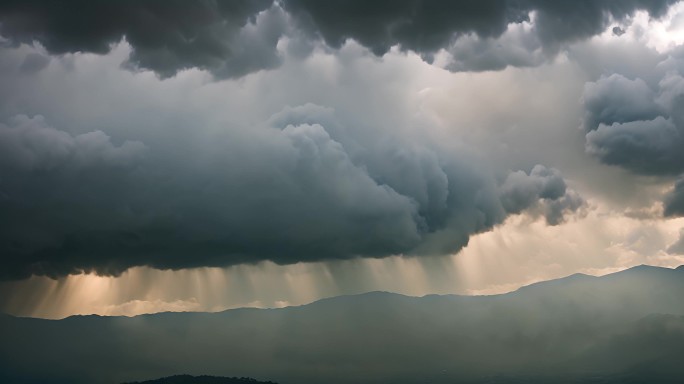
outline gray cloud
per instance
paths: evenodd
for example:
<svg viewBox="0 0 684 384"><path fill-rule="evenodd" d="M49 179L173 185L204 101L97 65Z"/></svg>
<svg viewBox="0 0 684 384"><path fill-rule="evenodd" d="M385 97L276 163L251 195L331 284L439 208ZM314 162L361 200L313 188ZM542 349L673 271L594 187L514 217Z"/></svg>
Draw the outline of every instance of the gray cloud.
<svg viewBox="0 0 684 384"><path fill-rule="evenodd" d="M565 183L557 170L549 169L540 165L536 165L528 175L524 171L519 171L509 174L502 186L502 193L504 206L508 212L518 213L535 202L540 198L555 199L562 197L566 191L566 187Z"/></svg>
<svg viewBox="0 0 684 384"><path fill-rule="evenodd" d="M282 21L275 15L269 15L257 25L257 15L271 6L272 0L240 1L225 2L206 1L198 2L170 1L132 1L100 2L84 1L70 2L67 7L63 2L43 1L5 1L0 6L0 34L11 39L16 43L38 41L52 54L75 52L106 53L116 43L125 37L133 48L130 59L131 63L141 68L153 70L164 77L171 76L180 70L194 67L208 70L220 77L238 77L257 70L272 68L280 63L275 47L282 33Z"/></svg>
<svg viewBox="0 0 684 384"><path fill-rule="evenodd" d="M522 20L526 16L522 10L511 7L506 1L491 0L474 3L455 3L445 4L441 2L413 0L391 1L369 3L361 1L332 1L325 4L316 1L302 0L290 0L283 3L285 9L289 11L300 25L314 35L321 36L330 47L338 48L348 39L353 39L365 46L378 55L388 52L391 47L398 45L405 49L429 55L448 45L455 34L471 32L481 36L498 36L505 32L509 20Z"/></svg>
<svg viewBox="0 0 684 384"><path fill-rule="evenodd" d="M130 65L152 70L163 77L172 76L182 69L197 68L207 70L219 78L232 78L279 66L282 60L276 46L281 37L292 39L291 51L306 55L311 51L311 40L321 39L331 48L339 48L348 39L353 39L377 55L383 55L393 46L416 52L429 61L443 48L451 52L454 59L449 70L496 70L511 66L533 66L552 58L565 45L588 38L604 31L613 20L624 20L638 10L645 10L655 17L663 15L674 0L583 1L492 0L473 2L452 2L448 4L433 0L405 0L384 2L287 0L275 3L271 0L252 1L206 1L200 2L166 1L71 2L68 7L53 1L7 1L0 5L0 33L15 43L38 41L52 54L75 52L105 53L124 37L131 45ZM531 13L535 14L534 27L523 36L507 36L508 27L529 21Z"/></svg>
<svg viewBox="0 0 684 384"><path fill-rule="evenodd" d="M528 66L537 65L556 54L565 45L591 37L604 31L612 20L624 20L638 10L644 10L654 17L661 17L674 1L668 0L646 1L597 1L585 0L572 2L524 0L494 0L473 2L452 2L448 4L437 1L414 0L394 1L384 3L374 2L372 6L362 1L336 1L323 3L310 0L285 0L283 4L300 26L313 35L321 38L331 47L339 47L348 39L353 39L368 48L377 55L382 55L394 46L416 52L429 61L435 53L444 48L451 52L454 59L448 68L455 71L471 71L497 70L510 66ZM528 21L531 13L535 13L534 28L522 36L508 36L504 33L513 25Z"/></svg>
<svg viewBox="0 0 684 384"><path fill-rule="evenodd" d="M684 78L677 72L668 71L659 83L656 90L652 90L644 81L638 78L631 80L617 74L602 78L585 86L583 100L586 112L584 122L586 131L586 151L605 163L619 166L639 174L656 175L673 175L684 171L684 152L680 151L684 144Z"/></svg>
<svg viewBox="0 0 684 384"><path fill-rule="evenodd" d="M12 275L29 267L44 270L39 261L30 256L45 249L55 247L62 243L64 233L117 226L128 212L121 211L130 207L116 205L119 201L113 197L125 190L129 172L134 171L147 152L145 145L138 141L126 141L119 145L112 144L109 136L100 131L96 131L75 135L52 128L40 117L16 116L9 125L0 124L0 210L3 214L0 221L6 230L0 236L0 240L6 271L3 276Z"/></svg>
<svg viewBox="0 0 684 384"><path fill-rule="evenodd" d="M618 165L637 173L646 174L671 174L681 172L684 160L684 155L681 151L683 143L680 131L670 120L662 117L648 121L639 121L607 126L603 125L597 130L587 134L587 153L598 157L602 162L612 165Z"/></svg>
<svg viewBox="0 0 684 384"><path fill-rule="evenodd" d="M559 224L567 211L575 211L584 204L583 199L575 192L568 189L562 176L558 170L540 165L536 165L529 174L522 171L513 172L509 174L501 187L501 198L504 209L509 213L516 214L535 206L536 211L544 216L548 224L553 225Z"/></svg>
<svg viewBox="0 0 684 384"><path fill-rule="evenodd" d="M669 217L676 216L684 216L684 177L680 177L675 183L673 190L668 194L666 195L664 203L664 215Z"/></svg>
<svg viewBox="0 0 684 384"><path fill-rule="evenodd" d="M632 121L642 121L651 120L661 115L663 112L655 100L655 92L651 90L644 80L638 78L631 80L619 74L613 74L609 76L603 76L596 81L585 84L582 100L585 109L584 128L587 132L599 129L600 124L607 125L615 123L624 123Z"/></svg>
<svg viewBox="0 0 684 384"><path fill-rule="evenodd" d="M596 157L605 164L619 166L635 173L644 175L671 176L684 172L684 99L684 79L681 75L682 62L676 51L658 65L665 73L656 86L649 86L644 80L637 78L631 80L617 74L602 78L585 86L583 97L585 110L584 127L587 131L586 136L586 152ZM675 184L673 191L664 198L664 216L678 216L684 213L684 185L681 178Z"/></svg>
<svg viewBox="0 0 684 384"><path fill-rule="evenodd" d="M447 50L450 56L450 62L445 66L448 70L456 72L465 71L480 71L501 70L509 66L518 67L530 67L537 66L548 60L548 55L544 52L539 38L533 30L525 28L524 24L517 24L509 27L507 31L497 38L487 37L481 37L475 34L469 34L455 40Z"/></svg>
<svg viewBox="0 0 684 384"><path fill-rule="evenodd" d="M9 70L3 74L1 121L13 121L7 116L44 114L47 119L39 124L50 145L23 147L20 140L7 140L8 153L28 153L39 161L21 163L19 154L3 159L3 167L14 170L2 177L2 227L14 227L0 238L6 260L2 278L21 278L33 273L54 276L87 271L113 275L135 265L174 269L198 266L221 266L270 260L283 264L315 260L403 255L439 255L456 252L466 245L471 235L489 230L513 214L528 212L554 224L581 202L563 183L559 174L551 170L528 173L519 188L531 197L506 207L502 186L510 169L526 169L540 161L537 151L511 165L505 159L492 167L488 148L486 159L461 144L456 130L441 137L430 137L429 118L415 118L420 112L414 96L424 84L400 91L385 84L417 68L433 70L416 60L378 61L352 44L336 56L319 52L306 61L287 56L281 72L269 71L235 81L206 84L204 75L192 73L161 81L146 73L119 72L118 65L139 48L120 43L108 56L78 55L56 58L37 76L16 76ZM106 131L108 145L93 155L78 155L87 147L56 151L77 138L102 138ZM42 49L24 46L3 51L4 66L16 71L28 53ZM105 155L133 148L127 141L145 148L129 157ZM271 9L258 15L262 18L280 15ZM458 125L480 129L476 120ZM305 103L314 100L331 108Z"/></svg>
<svg viewBox="0 0 684 384"><path fill-rule="evenodd" d="M42 118L17 117L13 126L3 126L1 168L6 171L2 180L2 227L13 228L0 235L5 266L1 278L17 278L35 274L56 276L90 270L103 274L117 274L132 266L145 265L163 269L223 265L270 260L283 264L314 260L388 256L395 254L434 255L456 252L466 245L471 234L488 230L511 214L548 205L546 218L553 225L569 207L565 183L557 172L538 165L528 177L510 176L501 193L493 176L477 166L472 155L448 153L431 144L413 142L400 136L388 141L379 127L357 131L349 128L331 109L309 104L280 111L261 126L235 129L229 128L207 136L200 135L183 143L184 151L197 154L191 158L177 156L176 143L127 141L115 146L102 131L74 135L49 127ZM513 185L520 178L523 185Z"/></svg>
<svg viewBox="0 0 684 384"><path fill-rule="evenodd" d="M66 132L57 130L47 125L42 115L31 118L21 115L14 118L10 126L0 124L0 168L5 172L47 172L68 169L82 169L88 167L108 166L115 167L127 167L133 164L143 155L146 148L140 141L126 141L120 146L113 145L107 135L101 131L96 131L73 136Z"/></svg>
<svg viewBox="0 0 684 384"><path fill-rule="evenodd" d="M33 74L45 68L50 62L50 58L41 54L37 53L31 53L26 56L20 67L21 72L28 74Z"/></svg>

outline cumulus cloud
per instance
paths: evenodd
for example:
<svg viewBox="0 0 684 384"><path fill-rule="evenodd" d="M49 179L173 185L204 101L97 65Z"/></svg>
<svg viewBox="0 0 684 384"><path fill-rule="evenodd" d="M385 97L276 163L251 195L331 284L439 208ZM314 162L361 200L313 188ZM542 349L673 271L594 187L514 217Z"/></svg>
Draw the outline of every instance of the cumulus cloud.
<svg viewBox="0 0 684 384"><path fill-rule="evenodd" d="M633 121L645 121L654 119L662 113L661 108L655 103L655 94L644 80L638 78L631 80L619 74L613 74L609 76L603 76L596 81L585 84L582 100L585 109L584 128L588 132L598 129L601 124L608 125Z"/></svg>
<svg viewBox="0 0 684 384"><path fill-rule="evenodd" d="M585 86L583 100L586 112L584 122L586 131L586 151L607 164L620 166L636 173L650 175L672 175L684 172L684 153L681 149L684 145L684 80L679 72L668 71L654 91L641 79L637 78L632 80L616 74L602 78Z"/></svg>
<svg viewBox="0 0 684 384"><path fill-rule="evenodd" d="M565 45L602 33L613 21L622 21L642 9L654 17L662 16L674 0L580 1L495 0L445 3L434 0L407 0L378 2L354 1L260 0L256 1L151 2L147 1L92 2L79 1L68 7L49 1L5 1L0 7L0 34L16 43L38 41L51 53L84 52L105 53L124 37L133 47L130 59L131 65L152 70L165 78L187 68L204 69L221 78L239 77L256 71L278 67L282 60L277 45L282 37L292 39L291 52L306 55L311 51L311 41L323 40L328 47L339 48L349 39L353 39L377 55L382 55L397 45L401 50L416 52L429 61L442 49L450 50L455 60L448 69L482 71L514 66L534 66L553 56ZM533 26L524 36L515 31L520 24L531 21L532 14Z"/></svg>
<svg viewBox="0 0 684 384"><path fill-rule="evenodd" d="M684 177L680 177L675 183L673 190L666 195L664 203L664 215L669 217L676 216L684 216Z"/></svg>
<svg viewBox="0 0 684 384"><path fill-rule="evenodd" d="M522 171L511 172L501 186L501 198L503 206L508 213L517 214L532 207L537 208L537 212L544 216L548 224L557 225L562 221L565 213L569 211L575 211L583 205L584 201L575 191L568 189L562 176L558 170L540 165L536 165L529 174Z"/></svg>
<svg viewBox="0 0 684 384"><path fill-rule="evenodd" d="M121 146L116 146L110 141L110 137L101 131L96 131L75 135L55 129L47 124L42 116L29 117L24 115L20 115L13 118L9 125L0 124L0 169L6 172L34 172L103 167L127 167L138 161L144 154L146 148L144 144L138 141L125 141Z"/></svg>
<svg viewBox="0 0 684 384"><path fill-rule="evenodd" d="M446 50L449 55L448 62L445 69L456 72L465 71L480 71L501 70L509 66L518 67L530 67L537 66L548 60L549 56L545 54L540 40L530 22L510 24L505 33L496 38L488 37L482 37L476 34L469 34L456 39Z"/></svg>
<svg viewBox="0 0 684 384"><path fill-rule="evenodd" d="M447 152L427 143L416 143L398 135L389 141L380 127L357 131L349 127L332 109L310 104L278 112L260 126L199 134L198 143L185 142L185 150L199 154L196 159L181 158L161 140L144 144L130 140L115 146L101 131L75 135L51 128L40 118L17 117L13 126L3 126L1 168L10 170L3 179L2 226L8 229L0 237L5 266L1 278L14 278L37 274L53 276L89 271L115 275L133 266L146 265L162 269L225 265L270 260L283 264L315 260L389 256L394 254L439 255L456 252L466 245L470 235L488 230L511 214L542 207L548 222L554 224L573 206L563 179L557 171L538 166L529 174L513 173L500 191L493 174L477 166L473 155Z"/></svg>
<svg viewBox="0 0 684 384"><path fill-rule="evenodd" d="M583 99L585 114L583 125L586 131L586 152L606 164L618 166L637 174L670 177L684 173L684 106L684 77L680 74L683 66L677 49L659 64L659 69L663 74L657 84L650 85L640 78L629 79L618 74L598 79L585 85ZM664 216L681 216L684 211L684 185L680 176L672 191L665 196L664 205Z"/></svg>

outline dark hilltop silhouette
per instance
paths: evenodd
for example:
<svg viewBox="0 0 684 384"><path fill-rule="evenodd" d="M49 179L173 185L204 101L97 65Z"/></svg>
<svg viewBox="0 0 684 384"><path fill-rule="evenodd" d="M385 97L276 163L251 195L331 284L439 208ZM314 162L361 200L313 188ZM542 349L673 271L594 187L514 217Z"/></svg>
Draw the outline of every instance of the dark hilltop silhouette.
<svg viewBox="0 0 684 384"><path fill-rule="evenodd" d="M248 378L238 378L224 377L208 376L204 375L200 376L184 375L176 375L152 380L123 383L124 384L277 384L270 381L266 382Z"/></svg>

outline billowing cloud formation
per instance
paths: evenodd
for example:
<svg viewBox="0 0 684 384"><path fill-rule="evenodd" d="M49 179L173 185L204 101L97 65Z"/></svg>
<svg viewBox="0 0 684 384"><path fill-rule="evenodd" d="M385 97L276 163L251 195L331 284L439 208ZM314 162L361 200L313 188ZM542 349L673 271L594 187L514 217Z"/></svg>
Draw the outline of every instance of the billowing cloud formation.
<svg viewBox="0 0 684 384"><path fill-rule="evenodd" d="M457 2L449 4L434 1L409 0L376 2L372 4L362 1L332 1L325 4L316 1L304 0L284 1L284 6L306 30L323 38L328 45L338 48L348 39L352 39L367 47L377 55L382 55L392 47L398 45L403 49L429 54L435 52L449 44L456 33L472 33L489 37L502 35L511 20L522 20L526 15L523 11L509 6L506 1Z"/></svg>
<svg viewBox="0 0 684 384"><path fill-rule="evenodd" d="M617 165L637 173L655 175L677 174L684 171L684 135L684 116L681 111L684 110L684 79L677 73L670 73L660 82L658 90L654 91L641 79L630 80L619 75L604 76L596 82L587 84L584 94L584 102L586 110L585 128L589 131L586 136L586 146L587 152L597 157L606 164Z"/></svg>
<svg viewBox="0 0 684 384"><path fill-rule="evenodd" d="M440 1L411 0L375 2L371 5L363 1L343 1L321 2L313 0L285 0L283 4L302 28L321 38L331 47L339 47L348 39L354 39L378 55L386 53L391 47L398 46L403 50L411 50L430 60L440 49L446 49L452 55L452 63L446 66L451 70L494 70L512 66L532 66L542 63L546 55L553 56L562 46L602 33L613 20L623 20L638 10L644 10L654 17L662 16L673 1L667 0L599 1L585 0L572 2L527 0L492 0L473 2L451 2L447 4ZM530 22L530 14L534 15L533 27L522 31L518 25Z"/></svg>
<svg viewBox="0 0 684 384"><path fill-rule="evenodd" d="M275 15L266 15L266 19L257 24L257 15L271 6L272 0L240 0L236 1L204 1L196 2L174 1L128 1L106 2L78 1L67 4L50 1L5 1L0 6L0 34L17 42L39 41L52 54L75 52L107 53L113 45L125 37L133 48L130 61L141 68L150 69L165 77L187 68L199 68L208 70L220 77L237 77L257 70L272 68L280 64L275 47L282 33L282 20Z"/></svg>
<svg viewBox="0 0 684 384"><path fill-rule="evenodd" d="M548 60L549 56L544 50L539 37L535 32L532 24L528 22L524 22L516 24L510 24L506 32L497 38L483 37L473 34L469 34L456 39L448 48L449 60L445 68L453 72L468 71L478 71L501 70L508 66L521 67L531 67L539 65Z"/></svg>
<svg viewBox="0 0 684 384"><path fill-rule="evenodd" d="M657 84L649 84L641 78L630 79L618 74L602 77L595 82L586 83L582 97L585 110L585 116L583 126L586 131L586 152L597 157L602 163L618 166L638 174L670 177L684 172L684 80L681 74L683 66L680 50L674 50L659 65L658 70L664 73ZM684 215L684 183L680 177L672 191L665 196L664 205L664 215L668 217Z"/></svg>
<svg viewBox="0 0 684 384"><path fill-rule="evenodd" d="M147 151L145 145L137 141L127 141L118 146L112 143L107 135L99 130L74 136L48 126L41 117L16 116L9 125L0 124L0 208L1 216L0 221L5 229L0 237L0 246L5 264L3 276L14 274L37 260L25 257L53 246L63 240L61 236L66 233L93 228L106 228L116 224L117 217L107 215L107 211L118 211L128 208L121 206L104 209L100 208L116 203L116 199L108 199L124 189L128 175L144 157Z"/></svg>
<svg viewBox="0 0 684 384"><path fill-rule="evenodd" d="M268 260L283 264L314 260L388 256L394 254L434 255L456 252L466 244L470 235L493 228L510 214L543 206L548 222L557 223L565 210L576 208L559 172L538 165L530 174L513 173L501 187L472 155L443 150L428 142L415 142L399 135L390 138L379 128L353 129L340 120L332 109L310 104L280 111L262 125L247 129L229 127L213 133L198 134L183 143L183 150L196 156L179 158L176 143L126 141L118 146L100 131L74 135L49 127L41 118L16 117L15 122L2 128L2 153L0 167L3 171L0 225L8 229L0 235L0 249L5 261L1 278L20 278L34 273L55 276L84 271L115 275L132 266L146 265L158 268L177 268L227 265Z"/></svg>
<svg viewBox="0 0 684 384"><path fill-rule="evenodd" d="M684 216L684 177L680 177L676 182L672 191L666 196L664 204L664 212L665 216Z"/></svg>
<svg viewBox="0 0 684 384"><path fill-rule="evenodd" d="M140 141L126 141L120 146L113 145L107 135L100 131L96 131L73 136L66 132L57 130L47 125L41 115L33 118L21 115L15 117L9 126L0 123L0 168L4 173L21 172L33 172L70 171L98 167L111 167L116 168L129 166L142 156L146 148Z"/></svg>
<svg viewBox="0 0 684 384"><path fill-rule="evenodd" d="M584 203L581 197L575 192L567 189L566 183L558 170L547 168L541 165L536 165L528 175L524 171L511 172L501 187L502 192L501 196L503 205L507 212L516 214L536 206L546 219L547 223L551 225L559 224L562 220L565 212L577 210Z"/></svg>
<svg viewBox="0 0 684 384"><path fill-rule="evenodd" d="M322 39L329 47L338 48L348 39L355 40L379 56L395 46L416 52L429 61L442 48L451 53L454 62L446 67L452 70L488 70L514 66L534 66L553 56L565 45L601 33L615 20L621 21L640 9L657 18L665 13L673 0L630 0L580 1L496 0L445 3L437 0L406 0L369 3L361 0L339 1L284 0L275 3L271 0L254 1L152 2L148 1L98 2L79 1L67 7L55 1L7 1L0 5L0 34L16 42L39 41L50 53L85 52L105 53L124 37L133 47L130 62L140 68L151 69L165 78L185 68L204 68L220 78L238 77L258 70L274 68L282 62L277 45L282 37L300 41L291 46L302 53L310 52L310 40ZM517 25L530 21L530 15L534 15L533 26L521 32Z"/></svg>
<svg viewBox="0 0 684 384"><path fill-rule="evenodd" d="M662 113L660 108L655 101L655 94L649 87L643 79L630 80L619 74L614 74L607 77L601 77L598 81L585 84L582 100L585 108L584 129L589 132L599 129L600 125L609 126L615 123L625 123L633 121L646 121L654 119Z"/></svg>

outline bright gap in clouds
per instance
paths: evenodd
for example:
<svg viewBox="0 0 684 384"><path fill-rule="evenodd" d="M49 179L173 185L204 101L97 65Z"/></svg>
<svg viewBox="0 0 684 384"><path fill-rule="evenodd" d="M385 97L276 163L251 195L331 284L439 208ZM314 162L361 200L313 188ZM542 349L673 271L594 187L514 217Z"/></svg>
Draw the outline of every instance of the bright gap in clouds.
<svg viewBox="0 0 684 384"><path fill-rule="evenodd" d="M666 52L684 43L684 3L680 2L672 6L665 17L660 20L650 20L647 13L643 12L638 12L635 16L632 24L627 32L630 37L638 39L642 38L646 41L648 45L656 49L660 52Z"/></svg>
<svg viewBox="0 0 684 384"><path fill-rule="evenodd" d="M625 40L632 42L640 42L660 53L666 53L676 48L684 43L684 3L680 3L672 5L666 15L658 19L651 18L647 12L641 11L637 11L632 17L621 23L614 23L606 30L601 34L593 37L592 40L596 41Z"/></svg>

